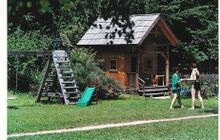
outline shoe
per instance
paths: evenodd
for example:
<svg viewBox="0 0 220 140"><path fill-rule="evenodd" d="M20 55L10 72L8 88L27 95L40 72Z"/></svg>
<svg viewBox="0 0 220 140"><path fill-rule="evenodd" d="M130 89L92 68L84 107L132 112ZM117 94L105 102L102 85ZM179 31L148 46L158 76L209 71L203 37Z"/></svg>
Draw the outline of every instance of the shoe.
<svg viewBox="0 0 220 140"><path fill-rule="evenodd" d="M175 108L171 107L170 107L171 110Z"/></svg>
<svg viewBox="0 0 220 140"><path fill-rule="evenodd" d="M194 108L189 108L189 110L194 110Z"/></svg>
<svg viewBox="0 0 220 140"><path fill-rule="evenodd" d="M185 106L181 105L181 109L185 108Z"/></svg>

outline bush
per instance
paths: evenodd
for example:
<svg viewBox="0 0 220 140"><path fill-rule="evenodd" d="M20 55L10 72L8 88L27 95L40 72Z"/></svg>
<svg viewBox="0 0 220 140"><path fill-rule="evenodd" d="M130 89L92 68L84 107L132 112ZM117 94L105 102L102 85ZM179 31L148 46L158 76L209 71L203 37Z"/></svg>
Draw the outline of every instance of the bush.
<svg viewBox="0 0 220 140"><path fill-rule="evenodd" d="M206 75L201 75L200 78L201 87L201 91L202 97L203 95L206 99L207 98L215 96L218 96L218 74L204 74Z"/></svg>
<svg viewBox="0 0 220 140"><path fill-rule="evenodd" d="M199 82L200 80L201 88L201 94L204 98L208 98L216 96L218 96L218 74L206 74L204 75L200 75ZM191 91L192 82L188 81L186 82L182 81L184 82L181 82L181 90L182 88L181 92L185 95L190 95ZM190 76L185 76L188 77Z"/></svg>
<svg viewBox="0 0 220 140"><path fill-rule="evenodd" d="M105 74L98 66L95 59L96 54L91 50L90 49L80 48L76 48L72 50L70 56L71 58L73 71L75 80L77 81L77 85L82 92L85 89L86 85L85 81L88 80L88 83L92 84L95 79L97 79L98 83L98 92L99 98L103 99L116 98L117 98L119 94L122 89L118 81L110 77L105 76Z"/></svg>

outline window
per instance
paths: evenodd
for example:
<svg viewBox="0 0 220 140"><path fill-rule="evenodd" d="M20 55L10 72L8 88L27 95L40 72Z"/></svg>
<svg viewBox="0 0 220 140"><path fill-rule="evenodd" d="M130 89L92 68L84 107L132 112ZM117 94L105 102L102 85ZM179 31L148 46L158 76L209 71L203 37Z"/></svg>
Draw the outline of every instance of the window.
<svg viewBox="0 0 220 140"><path fill-rule="evenodd" d="M110 66L109 64L110 68L109 66L110 71L117 71L117 59L110 59Z"/></svg>
<svg viewBox="0 0 220 140"><path fill-rule="evenodd" d="M101 70L105 71L105 60L101 58L99 59L97 59L98 67L99 65L100 69L103 69Z"/></svg>

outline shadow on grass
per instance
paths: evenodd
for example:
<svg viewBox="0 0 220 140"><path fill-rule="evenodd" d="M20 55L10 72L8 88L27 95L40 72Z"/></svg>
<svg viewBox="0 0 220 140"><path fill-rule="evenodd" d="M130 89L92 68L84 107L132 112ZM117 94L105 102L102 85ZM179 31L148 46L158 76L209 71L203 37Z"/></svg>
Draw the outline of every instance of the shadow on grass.
<svg viewBox="0 0 220 140"><path fill-rule="evenodd" d="M9 106L6 108L11 109L18 109L18 107L16 106Z"/></svg>
<svg viewBox="0 0 220 140"><path fill-rule="evenodd" d="M213 107L211 108L207 108L206 110L206 108L202 111L201 112L209 113L218 114L218 107Z"/></svg>

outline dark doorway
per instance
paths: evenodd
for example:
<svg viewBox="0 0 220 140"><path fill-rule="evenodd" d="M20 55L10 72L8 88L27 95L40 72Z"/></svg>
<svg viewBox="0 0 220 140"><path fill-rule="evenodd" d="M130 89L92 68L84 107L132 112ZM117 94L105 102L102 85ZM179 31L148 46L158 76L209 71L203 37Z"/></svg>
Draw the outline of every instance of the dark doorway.
<svg viewBox="0 0 220 140"><path fill-rule="evenodd" d="M162 75L165 74L165 60L162 55L157 55L157 73L158 75Z"/></svg>
<svg viewBox="0 0 220 140"><path fill-rule="evenodd" d="M131 59L131 72L136 72L137 68L137 57L133 56Z"/></svg>

